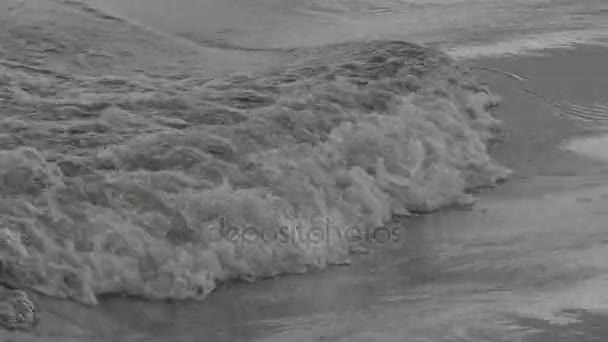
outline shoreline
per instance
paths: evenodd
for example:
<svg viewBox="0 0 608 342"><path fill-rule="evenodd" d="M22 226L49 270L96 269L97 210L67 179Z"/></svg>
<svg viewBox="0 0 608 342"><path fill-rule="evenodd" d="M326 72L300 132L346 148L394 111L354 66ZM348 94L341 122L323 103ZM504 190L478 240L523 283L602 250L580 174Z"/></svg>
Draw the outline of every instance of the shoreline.
<svg viewBox="0 0 608 342"><path fill-rule="evenodd" d="M502 120L508 136L506 143L496 145L490 153L501 164L511 168L514 172L504 185L492 190L499 196L510 194L514 195L539 196L548 191L558 190L562 184L552 185L551 179L556 179L561 184L565 179L583 176L591 180L601 180L607 171L605 162L561 148L561 144L572 138L582 138L595 136L608 130L608 125L591 121L582 120L576 117L560 114L557 108L525 91L525 87L556 97L585 105L594 102L608 103L608 99L599 90L608 88L608 80L595 73L608 55L608 48L592 45L582 45L574 49L551 49L543 51L543 55L510 57L506 58L496 57L482 58L471 62L477 65L490 65L499 70L527 77L527 81L517 81L496 73L481 71L476 73L492 85L491 90L501 96L502 100L495 114L498 119ZM530 178L547 180L542 186L524 189L516 187L515 180L528 188ZM571 83L576 83L578 87L570 87ZM573 181L573 186L580 182Z"/></svg>
<svg viewBox="0 0 608 342"><path fill-rule="evenodd" d="M503 100L495 115L502 121L510 135L505 142L495 146L492 155L502 164L516 171L506 183L479 193L480 205L487 198L495 200L505 199L512 200L540 196L553 192L569 191L583 187L594 180L601 183L608 166L604 163L557 148L557 143L572 137L593 134L595 130L589 130L586 123L556 116L549 106L522 92L514 81L499 75L477 71L478 78L490 82L492 92L501 96ZM256 284L219 286L208 298L200 302L176 302L169 304L140 300L102 297L99 307L87 308L75 303L60 301L36 296L42 308L40 327L33 333L11 333L8 337L15 341L34 341L38 338L45 341L77 341L97 335L110 341L133 341L146 335L142 331L153 328L157 319L164 322L170 313L183 318L185 312L199 312L199 316L191 318L199 323L204 320L210 325L221 317L233 323L231 309L213 306L239 291L255 294L264 291L264 281L276 286L282 279L293 278L287 283L293 283L298 276L286 276L271 280L263 280ZM563 96L564 92L554 79L575 78L576 71L563 67L573 64L584 65L588 68L583 76L598 81L589 61L608 57L608 49L582 46L576 49L556 50L547 56L533 56L486 58L467 62L467 64L485 65L510 72L531 75L532 85L538 88L555 87L556 96ZM125 304L130 307L123 310L133 313L148 310L148 323L136 318L129 322L116 321L114 316ZM302 277L319 278L332 279L331 272L342 273L349 271L338 271L335 266L326 271L310 273ZM568 94L582 102L590 100L583 94L585 89L577 89L582 94ZM244 323L248 322L245 316L252 316L254 312L238 316ZM563 179L572 179L572 184L564 184ZM539 178L546 182L540 184L533 184ZM367 262L363 262L355 269L361 269ZM223 313L219 314L212 313L214 309ZM598 87L587 83L587 87ZM366 259L364 255L356 259ZM167 322L167 328L173 324ZM102 323L94 324L99 319Z"/></svg>

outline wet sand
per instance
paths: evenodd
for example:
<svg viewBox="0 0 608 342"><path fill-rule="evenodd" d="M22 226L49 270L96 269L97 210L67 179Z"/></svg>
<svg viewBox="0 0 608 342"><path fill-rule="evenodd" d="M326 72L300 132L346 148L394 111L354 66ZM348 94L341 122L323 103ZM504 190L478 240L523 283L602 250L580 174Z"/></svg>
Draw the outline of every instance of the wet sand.
<svg viewBox="0 0 608 342"><path fill-rule="evenodd" d="M496 114L504 122L507 134L505 142L494 147L493 156L516 171L511 179L497 188L480 191L478 204L470 211L450 210L394 222L401 233L399 242L379 246L370 254L356 257L353 265L301 276L289 276L248 284L225 284L203 302L156 303L124 298L104 298L98 307L88 308L72 303L40 298L41 324L34 333L0 333L1 341L401 341L478 341L484 338L494 341L509 341L522 331L539 331L524 336L523 341L571 341L575 334L580 342L607 339L608 318L589 310L608 308L608 301L600 294L608 269L604 264L608 251L603 240L607 236L601 223L607 220L608 163L560 149L560 144L570 137L590 135L606 129L601 124L578 120L569 115L558 116L556 108L521 88L526 87L542 94L586 106L599 102L607 103L608 76L605 72L608 48L581 47L575 50L556 50L543 57L518 57L469 61L471 65L489 67L529 77L525 84L500 74L480 70L476 71L503 100ZM577 324L555 325L554 312L563 309L575 310L565 316L580 318ZM510 330L503 320L519 328Z"/></svg>

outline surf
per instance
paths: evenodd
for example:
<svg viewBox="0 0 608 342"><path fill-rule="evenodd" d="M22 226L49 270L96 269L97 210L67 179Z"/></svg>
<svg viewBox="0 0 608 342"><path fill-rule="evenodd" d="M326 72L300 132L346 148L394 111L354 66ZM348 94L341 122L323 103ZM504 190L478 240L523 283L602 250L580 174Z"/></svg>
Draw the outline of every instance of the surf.
<svg viewBox="0 0 608 342"><path fill-rule="evenodd" d="M500 99L475 81L469 70L443 53L401 41L362 41L305 49L293 61L270 68L213 77L202 76L195 65L183 60L173 69L145 63L154 76L130 68L141 53L144 58L157 48L168 62L172 52L148 32L132 29L130 40L139 36L148 44L126 56L120 53L126 41L98 45L97 29L106 28L113 34L122 34L114 18L86 10L80 14L93 28L88 41L56 25L49 35L33 22L20 21L20 30L4 31L13 44L4 47L11 62L1 64L0 95L4 100L0 136L4 143L0 156L0 209L2 277L14 287L27 288L48 295L94 305L103 294L124 294L153 299L203 299L221 282L237 279L254 280L348 263L352 244L346 231L355 227L365 232L380 227L397 215L434 211L449 205L474 203L468 190L491 185L508 176L510 171L494 162L487 151L500 135L500 123L491 114ZM326 231L338 238L317 240L268 238L245 241L216 234L214 226L245 227L265 236L279 236L286 227L312 237L323 222L331 222ZM93 48L133 63L114 65L96 59L95 72L105 69L107 77L91 77L93 64L83 64L66 52ZM47 72L15 65L41 66L33 49L45 49ZM27 32L27 40L18 41L19 32Z"/></svg>

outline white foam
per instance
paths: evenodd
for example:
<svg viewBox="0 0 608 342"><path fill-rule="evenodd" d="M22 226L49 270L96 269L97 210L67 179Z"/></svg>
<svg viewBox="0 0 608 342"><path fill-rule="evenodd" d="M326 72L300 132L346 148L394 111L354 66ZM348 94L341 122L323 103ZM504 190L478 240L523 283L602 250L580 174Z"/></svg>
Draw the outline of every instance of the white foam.
<svg viewBox="0 0 608 342"><path fill-rule="evenodd" d="M567 150L571 151L596 159L608 162L608 135L601 135L597 136L582 138L578 138L570 140L563 144L562 147Z"/></svg>
<svg viewBox="0 0 608 342"><path fill-rule="evenodd" d="M471 203L467 188L491 184L509 173L490 159L485 147L499 127L489 110L496 100L445 56L405 43L380 41L332 46L307 59L258 74L229 74L210 82L196 72L199 63L187 61L172 38L159 36L70 1L65 7L46 0L28 0L18 15L0 20L0 42L8 59L19 61L1 64L0 93L7 115L0 118L0 186L0 229L6 228L2 235L29 240L24 252L15 239L6 239L15 255L0 254L31 287L50 295L95 304L97 294L122 292L152 298L204 298L218 281L237 278L252 279L348 262L348 244L343 233L353 225L364 231L385 223L394 212L429 211L454 203ZM221 221L243 234L252 224L256 232L271 238L246 241L247 236L216 236ZM110 55L114 60L78 60L74 52ZM329 240L307 241L326 221ZM296 240L282 241L283 226L299 233ZM135 68L143 69L155 77L142 76ZM14 25L19 30L1 30Z"/></svg>
<svg viewBox="0 0 608 342"><path fill-rule="evenodd" d="M593 29L591 30L552 32L535 35L531 35L499 42L477 45L463 45L445 49L446 53L456 59L471 59L483 57L517 56L534 55L542 54L544 50L559 48L573 48L579 45L597 45L606 46L607 44L603 39L608 38L608 29Z"/></svg>

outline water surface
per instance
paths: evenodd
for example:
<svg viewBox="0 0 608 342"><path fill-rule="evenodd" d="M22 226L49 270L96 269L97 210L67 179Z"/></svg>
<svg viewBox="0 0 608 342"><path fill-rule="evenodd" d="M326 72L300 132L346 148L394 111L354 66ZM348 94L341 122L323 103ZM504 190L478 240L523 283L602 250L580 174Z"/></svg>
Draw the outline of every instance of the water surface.
<svg viewBox="0 0 608 342"><path fill-rule="evenodd" d="M550 120L559 114L550 104L521 90L525 87L584 106L605 103L604 51L556 55L544 60L518 60L497 66L530 77L526 82L492 81L505 96L501 115L514 131L505 162L515 170L514 189L485 193L472 211L445 211L393 222L399 233L397 240L355 260L353 266L247 284L230 283L201 301L163 303L152 299L205 297L220 280L299 272L302 265L322 267L344 261L347 248L340 244L309 248L259 244L240 249L228 243L206 240L204 227L221 213L239 222L273 226L280 220L306 221L308 210L317 210L344 223L360 214L377 223L396 211L430 211L449 204L470 205L469 187L494 184L506 172L488 155L485 144L492 140L496 122L488 115L494 99L467 77L430 77L434 92L410 94L420 80L410 74L430 75L448 65L446 59L428 59L416 66L413 47L386 41L327 44L362 39L405 39L449 48L456 57L512 53L598 38L606 32L606 5L601 1L336 1L329 4L319 1L97 1L120 15L113 16L75 1L11 0L0 13L2 129L0 218L5 231L25 236L14 250L33 265L30 286L53 296L94 304L102 297L98 306L88 310L70 303L47 301L38 335L13 335L24 340L194 341L198 340L227 341L534 341L606 338L602 328L607 270L605 266L606 166L556 148L565 139L583 129L574 129L573 118ZM139 295L147 301L102 296L119 292ZM320 49L292 51L267 49L312 45ZM237 185L235 190L224 182L224 176ZM390 192L404 183L407 191Z"/></svg>
<svg viewBox="0 0 608 342"><path fill-rule="evenodd" d="M210 0L206 1L180 0L170 2L162 0L135 0L126 2L115 0L95 0L101 6L115 10L147 24L187 36L196 41L204 43L255 48L317 46L331 43L364 39L396 39L437 45L450 48L461 45L489 44L520 39L531 39L538 45L551 44L606 35L608 14L605 1L599 0L518 0L508 1L486 0L456 0L452 1L432 0L342 0L329 2L312 0ZM546 42L557 38L558 42Z"/></svg>

